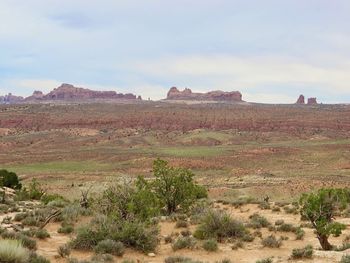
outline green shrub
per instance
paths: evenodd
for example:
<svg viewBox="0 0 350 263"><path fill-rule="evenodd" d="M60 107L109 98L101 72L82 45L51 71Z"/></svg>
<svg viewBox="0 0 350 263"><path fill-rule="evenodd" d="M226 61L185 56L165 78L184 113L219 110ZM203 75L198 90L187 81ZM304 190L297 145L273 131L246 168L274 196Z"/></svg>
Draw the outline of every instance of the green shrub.
<svg viewBox="0 0 350 263"><path fill-rule="evenodd" d="M37 226L39 225L39 221L34 217L32 216L28 216L22 220L22 224L26 226Z"/></svg>
<svg viewBox="0 0 350 263"><path fill-rule="evenodd" d="M275 248L279 248L281 246L282 242L282 241L277 239L274 235L271 235L267 237L262 240L262 244L264 247Z"/></svg>
<svg viewBox="0 0 350 263"><path fill-rule="evenodd" d="M251 235L253 234L247 233L241 238L242 241L247 242L253 242L255 238L255 236Z"/></svg>
<svg viewBox="0 0 350 263"><path fill-rule="evenodd" d="M294 232L296 236L296 240L302 240L304 238L305 232L301 227L297 227Z"/></svg>
<svg viewBox="0 0 350 263"><path fill-rule="evenodd" d="M184 228L188 227L188 222L184 220L179 220L178 222L177 220L175 227L178 228Z"/></svg>
<svg viewBox="0 0 350 263"><path fill-rule="evenodd" d="M32 250L36 250L37 246L37 244L36 240L32 239L27 236L23 234L18 234L17 236L16 234L16 239L17 239L21 242L24 247L29 249Z"/></svg>
<svg viewBox="0 0 350 263"><path fill-rule="evenodd" d="M151 252L155 250L158 244L158 235L159 231L158 227L154 226L148 226L143 223L135 222L123 222L120 228L120 231L114 235L112 235L112 239L117 241L121 241L125 246L132 247L143 252Z"/></svg>
<svg viewBox="0 0 350 263"><path fill-rule="evenodd" d="M333 250L336 251L344 251L350 248L350 243L342 242L344 243L340 246L334 247Z"/></svg>
<svg viewBox="0 0 350 263"><path fill-rule="evenodd" d="M49 263L51 262L47 259L41 256L36 254L37 253L32 252L30 255L30 258L28 263Z"/></svg>
<svg viewBox="0 0 350 263"><path fill-rule="evenodd" d="M207 239L214 238L220 241L225 238L239 238L244 236L247 232L247 231L242 223L233 219L227 214L223 212L215 211L210 211L202 220L201 224L197 228L194 234L195 237L199 239Z"/></svg>
<svg viewBox="0 0 350 263"><path fill-rule="evenodd" d="M216 240L212 239L208 240L206 240L202 245L202 246L204 250L213 252L218 250L218 244Z"/></svg>
<svg viewBox="0 0 350 263"><path fill-rule="evenodd" d="M195 239L191 237L180 237L173 243L172 247L174 251L186 248L191 249L193 249L195 247L196 243Z"/></svg>
<svg viewBox="0 0 350 263"><path fill-rule="evenodd" d="M279 226L285 223L283 219L279 219L275 221L275 225L278 226Z"/></svg>
<svg viewBox="0 0 350 263"><path fill-rule="evenodd" d="M59 256L63 258L66 258L70 256L71 252L70 246L66 244L59 246L57 250Z"/></svg>
<svg viewBox="0 0 350 263"><path fill-rule="evenodd" d="M42 199L40 199L43 204L47 205L51 202L59 200L66 202L67 202L64 197L58 194L45 194L40 198Z"/></svg>
<svg viewBox="0 0 350 263"><path fill-rule="evenodd" d="M20 241L16 240L0 240L0 262L9 263L28 263L29 259L29 251L25 248L22 245Z"/></svg>
<svg viewBox="0 0 350 263"><path fill-rule="evenodd" d="M95 253L100 254L112 254L117 256L121 256L124 254L125 250L123 243L114 241L114 240L107 239L99 242L94 249Z"/></svg>
<svg viewBox="0 0 350 263"><path fill-rule="evenodd" d="M40 183L39 184L35 178L33 178L28 188L25 187L16 193L16 199L17 201L32 200L40 200L41 198L45 193L45 192Z"/></svg>
<svg viewBox="0 0 350 263"><path fill-rule="evenodd" d="M86 226L78 229L76 238L72 240L71 245L71 247L75 249L86 250L90 250L94 248L98 243L99 241L103 240L106 235L107 237L107 233L101 233L92 229L88 226Z"/></svg>
<svg viewBox="0 0 350 263"><path fill-rule="evenodd" d="M15 215L14 220L15 221L19 222L25 219L28 215L28 213L26 212L24 213L19 213Z"/></svg>
<svg viewBox="0 0 350 263"><path fill-rule="evenodd" d="M182 236L188 236L192 235L192 232L190 230L186 229L184 230L183 230L180 232Z"/></svg>
<svg viewBox="0 0 350 263"><path fill-rule="evenodd" d="M38 229L35 233L35 237L41 239L45 239L50 237L50 235L47 231L46 229Z"/></svg>
<svg viewBox="0 0 350 263"><path fill-rule="evenodd" d="M237 250L239 248L243 248L244 246L243 242L241 241L237 241L233 246L232 244L232 248L231 246L232 250Z"/></svg>
<svg viewBox="0 0 350 263"><path fill-rule="evenodd" d="M350 255L343 255L341 259L340 263L350 263Z"/></svg>
<svg viewBox="0 0 350 263"><path fill-rule="evenodd" d="M313 254L313 247L311 245L307 245L306 247L298 249L294 249L292 250L292 254L291 256L293 259L297 259L312 258Z"/></svg>
<svg viewBox="0 0 350 263"><path fill-rule="evenodd" d="M296 230L296 229L292 224L288 224L284 223L280 225L276 228L278 230L276 231L287 232L295 232Z"/></svg>
<svg viewBox="0 0 350 263"><path fill-rule="evenodd" d="M57 231L58 233L65 234L69 234L73 232L74 230L74 226L71 224L69 224L65 222L64 221L61 225L61 226Z"/></svg>
<svg viewBox="0 0 350 263"><path fill-rule="evenodd" d="M101 263L114 262L114 259L112 255L108 254L96 254L98 255L94 255L91 259L91 263Z"/></svg>
<svg viewBox="0 0 350 263"><path fill-rule="evenodd" d="M266 259L257 260L256 263L271 263L274 261L270 258L266 258Z"/></svg>
<svg viewBox="0 0 350 263"><path fill-rule="evenodd" d="M157 226L151 226L141 222L133 221L117 220L102 216L95 218L89 225L78 229L76 238L72 242L72 248L89 250L96 246L101 241L105 239L110 239L122 242L125 246L134 248L137 250L144 252L153 252L158 244L158 235L159 231Z"/></svg>
<svg viewBox="0 0 350 263"><path fill-rule="evenodd" d="M6 187L14 189L21 189L22 186L16 173L7 171L8 170L0 170L0 186L2 187Z"/></svg>
<svg viewBox="0 0 350 263"><path fill-rule="evenodd" d="M229 259L223 259L219 261L214 262L217 263L231 263L233 262Z"/></svg>
<svg viewBox="0 0 350 263"><path fill-rule="evenodd" d="M290 206L286 206L283 208L286 213L289 214L297 214L299 213L298 208L294 207L295 206L289 207Z"/></svg>
<svg viewBox="0 0 350 263"><path fill-rule="evenodd" d="M128 183L118 184L108 187L104 192L98 203L103 205L98 205L103 209L100 209L103 214L117 216L122 219L127 220L131 218L136 218L142 221L146 221L151 218L159 215L161 206L160 201L157 197L152 189L151 184L141 177L139 177L135 183Z"/></svg>
<svg viewBox="0 0 350 263"><path fill-rule="evenodd" d="M181 256L171 256L167 258L164 261L164 263L200 263L202 262L191 260L193 259Z"/></svg>
<svg viewBox="0 0 350 263"><path fill-rule="evenodd" d="M258 206L260 209L265 210L271 209L271 207L269 203L267 202L261 202Z"/></svg>
<svg viewBox="0 0 350 263"><path fill-rule="evenodd" d="M280 212L281 211L280 207L276 206L275 205L272 209L272 212Z"/></svg>
<svg viewBox="0 0 350 263"><path fill-rule="evenodd" d="M248 226L256 229L259 228L267 227L271 225L271 223L264 217L256 213L249 217L250 221L250 224L249 222Z"/></svg>

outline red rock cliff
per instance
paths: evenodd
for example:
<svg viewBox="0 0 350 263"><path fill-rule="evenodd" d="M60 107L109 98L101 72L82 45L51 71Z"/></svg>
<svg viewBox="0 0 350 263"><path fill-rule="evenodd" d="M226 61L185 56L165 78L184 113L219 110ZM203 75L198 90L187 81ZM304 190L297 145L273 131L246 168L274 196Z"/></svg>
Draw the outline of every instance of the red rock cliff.
<svg viewBox="0 0 350 263"><path fill-rule="evenodd" d="M172 87L169 91L167 95L167 100L190 100L211 101L225 101L238 102L242 102L242 94L238 91L229 92L219 91L213 91L205 93L193 93L192 90L187 88L182 91L179 91L176 87Z"/></svg>

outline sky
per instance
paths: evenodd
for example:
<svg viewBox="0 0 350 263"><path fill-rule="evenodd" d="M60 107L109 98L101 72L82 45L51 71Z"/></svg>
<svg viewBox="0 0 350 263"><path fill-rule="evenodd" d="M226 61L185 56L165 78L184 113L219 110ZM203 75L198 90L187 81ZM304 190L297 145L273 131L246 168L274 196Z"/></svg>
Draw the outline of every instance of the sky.
<svg viewBox="0 0 350 263"><path fill-rule="evenodd" d="M155 100L165 98L170 87L175 86L181 89L187 87L197 92L206 92L211 90L240 91L245 101L272 103L294 103L300 94L310 97L317 97L320 103L350 103L350 1L344 0L176 0L0 0L0 94L12 93L18 95L28 96L35 90L41 90L46 93L63 83L99 90L114 90L118 92L131 92Z"/></svg>

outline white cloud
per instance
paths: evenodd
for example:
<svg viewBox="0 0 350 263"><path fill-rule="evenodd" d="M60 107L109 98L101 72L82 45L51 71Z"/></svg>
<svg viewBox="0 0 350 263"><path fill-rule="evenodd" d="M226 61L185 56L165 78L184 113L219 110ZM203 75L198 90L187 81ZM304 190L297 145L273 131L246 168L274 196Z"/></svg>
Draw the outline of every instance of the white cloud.
<svg viewBox="0 0 350 263"><path fill-rule="evenodd" d="M296 97L288 96L283 94L265 93L244 93L244 100L248 102L267 103L275 103L279 104L281 103L290 104L295 103L297 99Z"/></svg>
<svg viewBox="0 0 350 263"><path fill-rule="evenodd" d="M332 67L327 66L327 61L323 61L326 66L288 57L267 56L261 57L244 57L219 55L217 56L201 56L177 57L160 60L140 62L130 66L137 68L139 72L157 77L180 78L186 78L190 80L201 78L215 80L218 85L224 89L235 89L248 91L253 88L281 85L282 86L307 86L316 87L320 90L329 90L340 93L350 93L349 85L350 81L350 65L345 63L336 65ZM203 83L205 87L205 81Z"/></svg>
<svg viewBox="0 0 350 263"><path fill-rule="evenodd" d="M45 93L46 93L57 87L62 83L60 82L55 80L45 79L22 79L18 80L8 80L9 86L19 88L20 88L22 92L24 89L26 94L31 93L35 90L39 90Z"/></svg>

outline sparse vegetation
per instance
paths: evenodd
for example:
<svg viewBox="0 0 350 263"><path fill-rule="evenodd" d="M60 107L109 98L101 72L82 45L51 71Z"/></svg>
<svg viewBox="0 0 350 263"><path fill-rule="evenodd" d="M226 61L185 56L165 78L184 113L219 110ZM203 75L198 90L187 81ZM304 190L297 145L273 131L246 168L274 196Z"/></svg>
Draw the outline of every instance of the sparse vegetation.
<svg viewBox="0 0 350 263"><path fill-rule="evenodd" d="M101 241L95 246L94 250L96 254L112 254L117 256L121 256L124 254L125 250L123 243L108 239L106 239Z"/></svg>
<svg viewBox="0 0 350 263"><path fill-rule="evenodd" d="M66 258L70 256L71 252L70 246L66 244L65 245L59 246L57 251L59 256L63 258Z"/></svg>
<svg viewBox="0 0 350 263"><path fill-rule="evenodd" d="M307 245L306 247L299 249L293 249L292 252L291 258L296 259L305 259L312 258L313 254L313 247L311 245Z"/></svg>
<svg viewBox="0 0 350 263"><path fill-rule="evenodd" d="M204 241L202 245L203 249L207 251L213 252L218 250L218 246L217 241L213 239L209 239L209 240Z"/></svg>
<svg viewBox="0 0 350 263"><path fill-rule="evenodd" d="M256 213L249 217L250 221L250 224L249 222L248 227L251 227L257 229L265 227L265 228L270 226L271 224L266 218Z"/></svg>
<svg viewBox="0 0 350 263"><path fill-rule="evenodd" d="M243 224L243 223L233 219L227 214L225 212L217 211L212 210L202 220L201 224L197 228L194 234L195 237L199 239L207 239L214 238L219 241L223 240L225 238L240 238L246 235L247 231Z"/></svg>
<svg viewBox="0 0 350 263"><path fill-rule="evenodd" d="M272 235L271 235L267 237L262 240L262 245L265 247L274 248L278 248L282 245L282 241L276 238L276 236Z"/></svg>
<svg viewBox="0 0 350 263"><path fill-rule="evenodd" d="M4 239L6 240L0 240L0 262L9 263L27 263L29 260L29 251L21 245L21 242L17 240L8 240Z"/></svg>
<svg viewBox="0 0 350 263"><path fill-rule="evenodd" d="M272 263L273 262L272 258L265 258L267 259L262 259L255 262L257 263Z"/></svg>
<svg viewBox="0 0 350 263"><path fill-rule="evenodd" d="M172 245L173 250L175 251L186 248L191 249L193 249L194 248L196 244L196 240L194 238L190 237L180 237L175 240L175 241Z"/></svg>

